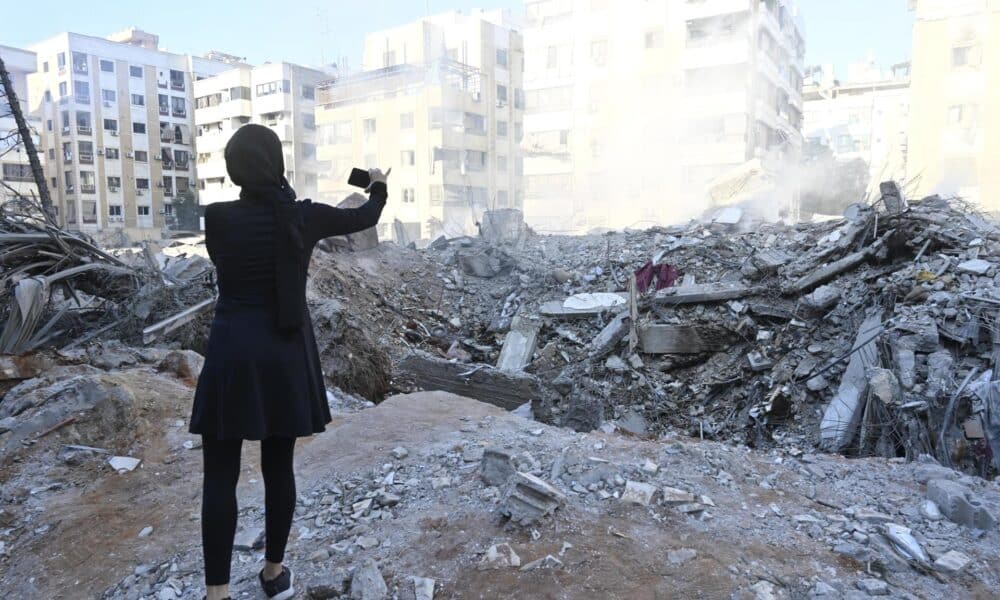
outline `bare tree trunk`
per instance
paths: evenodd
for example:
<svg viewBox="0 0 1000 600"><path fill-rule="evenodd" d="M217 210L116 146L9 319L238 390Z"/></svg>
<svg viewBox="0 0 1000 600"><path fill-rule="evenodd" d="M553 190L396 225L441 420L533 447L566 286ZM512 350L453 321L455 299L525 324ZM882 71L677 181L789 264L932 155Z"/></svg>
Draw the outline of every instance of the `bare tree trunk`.
<svg viewBox="0 0 1000 600"><path fill-rule="evenodd" d="M53 207L44 172L38 157L31 133L26 121L9 75L1 56L0 58L0 80L13 116L16 122L21 139L28 157L33 176L37 187L42 208L50 218L53 214Z"/></svg>

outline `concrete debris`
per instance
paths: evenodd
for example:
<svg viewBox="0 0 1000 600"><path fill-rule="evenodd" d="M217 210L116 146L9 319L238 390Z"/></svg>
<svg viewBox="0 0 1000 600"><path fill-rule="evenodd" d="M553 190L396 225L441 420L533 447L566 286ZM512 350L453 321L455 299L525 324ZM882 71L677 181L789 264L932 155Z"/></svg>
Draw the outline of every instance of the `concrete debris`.
<svg viewBox="0 0 1000 600"><path fill-rule="evenodd" d="M413 577L415 600L434 600L435 583L435 579L420 577Z"/></svg>
<svg viewBox="0 0 1000 600"><path fill-rule="evenodd" d="M927 482L927 499L935 503L949 520L964 526L984 530L989 530L996 526L997 518L985 504L965 486L957 482L940 479L935 479Z"/></svg>
<svg viewBox="0 0 1000 600"><path fill-rule="evenodd" d="M263 527L253 527L242 529L238 531L234 539L234 550L248 552L264 548L265 535L265 531Z"/></svg>
<svg viewBox="0 0 1000 600"><path fill-rule="evenodd" d="M350 599L355 600L383 600L388 597L388 589L377 564L372 558L364 558L356 568L350 584Z"/></svg>
<svg viewBox="0 0 1000 600"><path fill-rule="evenodd" d="M950 573L960 573L972 560L966 555L958 551L952 550L939 557L934 563L934 567L939 570Z"/></svg>
<svg viewBox="0 0 1000 600"><path fill-rule="evenodd" d="M491 546L488 550L478 566L479 570L501 569L521 567L521 559L509 544L504 543Z"/></svg>
<svg viewBox="0 0 1000 600"><path fill-rule="evenodd" d="M138 467L142 460L131 457L116 456L110 458L108 462L111 467L120 473L127 473L132 471Z"/></svg>
<svg viewBox="0 0 1000 600"><path fill-rule="evenodd" d="M562 567L563 563L557 558L551 555L546 555L546 556L527 563L520 568L520 571L525 572L540 569L553 569Z"/></svg>
<svg viewBox="0 0 1000 600"><path fill-rule="evenodd" d="M406 448L402 447L395 447L391 452L394 459L400 460L404 459L409 456L409 452Z"/></svg>
<svg viewBox="0 0 1000 600"><path fill-rule="evenodd" d="M621 497L622 502L636 504L644 506L649 506L658 488L650 484L638 482L629 480Z"/></svg>
<svg viewBox="0 0 1000 600"><path fill-rule="evenodd" d="M518 472L510 481L499 512L509 518L511 522L525 526L536 523L553 512L566 501L565 495L543 480L528 473Z"/></svg>
<svg viewBox="0 0 1000 600"><path fill-rule="evenodd" d="M872 578L868 578L857 581L857 588L871 596L886 596L890 593L887 583L881 580Z"/></svg>
<svg viewBox="0 0 1000 600"><path fill-rule="evenodd" d="M671 565L682 565L696 558L698 554L696 550L688 548L683 548L681 549L669 551L667 557Z"/></svg>

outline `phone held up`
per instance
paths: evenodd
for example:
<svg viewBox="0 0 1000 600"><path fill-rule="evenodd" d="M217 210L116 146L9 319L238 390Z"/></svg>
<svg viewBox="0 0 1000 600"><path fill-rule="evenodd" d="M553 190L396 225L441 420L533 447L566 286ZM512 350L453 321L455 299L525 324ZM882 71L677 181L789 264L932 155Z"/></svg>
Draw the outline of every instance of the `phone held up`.
<svg viewBox="0 0 1000 600"><path fill-rule="evenodd" d="M367 189L371 183L369 171L357 168L353 168L348 180L349 185Z"/></svg>

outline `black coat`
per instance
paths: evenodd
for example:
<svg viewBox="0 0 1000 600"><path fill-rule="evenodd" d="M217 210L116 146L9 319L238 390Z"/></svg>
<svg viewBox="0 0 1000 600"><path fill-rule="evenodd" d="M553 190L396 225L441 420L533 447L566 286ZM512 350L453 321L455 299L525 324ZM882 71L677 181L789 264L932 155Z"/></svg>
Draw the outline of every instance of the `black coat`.
<svg viewBox="0 0 1000 600"><path fill-rule="evenodd" d="M280 331L277 325L276 255L275 211L271 203L246 199L208 205L205 214L206 244L210 258L216 267L220 295L209 337L208 350L195 395L190 432L224 439L233 438L256 440L272 437L305 437L322 431L331 419L316 343L305 302L305 272L297 289L302 298L303 324L293 331ZM358 232L376 225L388 196L385 184L375 183L368 203L356 209L342 209L305 200L293 203L303 223L304 265L308 263L313 248L321 238Z"/></svg>

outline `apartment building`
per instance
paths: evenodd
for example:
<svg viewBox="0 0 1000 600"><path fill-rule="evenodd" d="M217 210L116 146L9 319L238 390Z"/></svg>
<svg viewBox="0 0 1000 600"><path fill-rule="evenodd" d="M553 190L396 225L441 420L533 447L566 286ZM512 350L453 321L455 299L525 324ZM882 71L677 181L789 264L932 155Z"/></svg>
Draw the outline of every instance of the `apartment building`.
<svg viewBox="0 0 1000 600"><path fill-rule="evenodd" d="M921 195L935 193L960 195L992 213L1000 213L1000 171L997 158L1000 152L1000 47L1000 0L909 0L910 7L914 12L912 71L908 172L919 179L918 191Z"/></svg>
<svg viewBox="0 0 1000 600"><path fill-rule="evenodd" d="M530 225L544 231L572 233L603 227L639 226L682 220L707 208L706 186L715 179L766 153L794 156L800 151L804 42L802 22L792 2L775 0L667 0L659 3L642 0L526 0L525 85L526 100L525 133L526 216Z"/></svg>
<svg viewBox="0 0 1000 600"><path fill-rule="evenodd" d="M318 158L330 167L319 181L321 198L334 204L357 189L346 185L351 167L392 169L391 181L394 197L383 214L380 236L405 241L428 239L443 233L453 236L474 233L484 210L523 207L522 160L519 145L523 129L523 42L508 11L464 13L454 12L423 19L400 27L367 35L361 71L318 86L316 120L319 131Z"/></svg>
<svg viewBox="0 0 1000 600"><path fill-rule="evenodd" d="M194 125L193 81L232 68L226 62L166 52L158 48L158 36L136 29L128 29L104 39L66 32L31 47L37 56L37 72L29 77L29 95L33 112L43 120L42 139L47 158L47 174L59 222L65 227L90 232L119 228L134 239L160 238L162 229L173 223L173 199L196 194L196 174L193 133Z"/></svg>
<svg viewBox="0 0 1000 600"><path fill-rule="evenodd" d="M0 182L0 202L16 194L38 198L38 190L29 163L28 155L18 136L11 136L19 130L11 112L7 97L0 97ZM41 162L45 162L44 154L40 149L40 137L36 134L42 129L40 119L30 115L27 78L36 68L35 54L29 51L0 45L0 56L3 60L21 108L29 127L36 133L33 137Z"/></svg>
<svg viewBox="0 0 1000 600"><path fill-rule="evenodd" d="M910 89L910 63L901 63L884 70L868 61L850 67L847 79L841 81L832 77L832 67L813 70L814 76L804 87L804 118L803 133L806 144L827 148L838 161L863 160L868 167L870 186L890 179L902 182L907 180L908 134L911 98Z"/></svg>
<svg viewBox="0 0 1000 600"><path fill-rule="evenodd" d="M317 138L315 116L315 84L331 77L322 71L282 62L257 66L241 65L194 83L196 136L199 197L201 205L236 199L240 190L228 179L223 150L234 131L244 124L253 123L268 126L276 132L283 145L285 168L289 181L300 197L316 197L318 192L318 176L323 167L317 159Z"/></svg>

